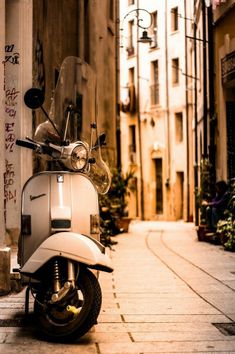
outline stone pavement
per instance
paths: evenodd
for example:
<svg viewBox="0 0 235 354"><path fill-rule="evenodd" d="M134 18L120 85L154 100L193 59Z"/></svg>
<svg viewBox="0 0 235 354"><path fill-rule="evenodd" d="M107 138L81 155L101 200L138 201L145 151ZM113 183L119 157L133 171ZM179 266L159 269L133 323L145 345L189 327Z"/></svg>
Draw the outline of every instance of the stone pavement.
<svg viewBox="0 0 235 354"><path fill-rule="evenodd" d="M103 295L103 302L98 324L86 335L76 343L70 344L48 343L38 339L34 325L23 327L20 322L23 316L24 298L24 291L0 298L0 353L47 353L52 350L56 353L109 354L188 353L235 353L235 335L231 335L232 330L234 334L235 308L235 253L225 252L222 247L197 241L196 233L193 224L180 222L132 222L128 234L121 234L114 238L118 243L110 252L112 259L114 270L113 274L101 273L100 279ZM230 331L225 330L228 326ZM13 253L13 264L15 259Z"/></svg>

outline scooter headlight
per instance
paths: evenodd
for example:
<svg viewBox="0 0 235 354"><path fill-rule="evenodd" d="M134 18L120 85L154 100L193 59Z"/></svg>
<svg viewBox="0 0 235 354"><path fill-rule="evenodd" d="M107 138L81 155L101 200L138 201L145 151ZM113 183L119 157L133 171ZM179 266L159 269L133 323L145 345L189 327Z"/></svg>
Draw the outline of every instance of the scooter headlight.
<svg viewBox="0 0 235 354"><path fill-rule="evenodd" d="M71 156L71 165L74 170L81 170L86 166L88 158L88 151L85 145L81 143L77 145L76 145L72 151Z"/></svg>

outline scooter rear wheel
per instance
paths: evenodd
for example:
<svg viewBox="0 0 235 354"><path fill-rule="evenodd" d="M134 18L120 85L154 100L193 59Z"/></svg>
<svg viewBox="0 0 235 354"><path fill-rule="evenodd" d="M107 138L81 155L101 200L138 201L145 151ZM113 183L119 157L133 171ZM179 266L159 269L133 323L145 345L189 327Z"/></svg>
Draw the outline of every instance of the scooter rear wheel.
<svg viewBox="0 0 235 354"><path fill-rule="evenodd" d="M37 320L37 324L41 333L46 339L64 342L73 341L87 333L92 326L97 323L97 318L99 314L101 306L101 290L97 279L92 272L87 269L80 270L81 271L76 284L77 288L69 297L57 304L50 304L48 300L51 296L51 292L50 288L44 289L37 294L34 305L34 312ZM66 310L68 305L73 306L80 310L76 315Z"/></svg>

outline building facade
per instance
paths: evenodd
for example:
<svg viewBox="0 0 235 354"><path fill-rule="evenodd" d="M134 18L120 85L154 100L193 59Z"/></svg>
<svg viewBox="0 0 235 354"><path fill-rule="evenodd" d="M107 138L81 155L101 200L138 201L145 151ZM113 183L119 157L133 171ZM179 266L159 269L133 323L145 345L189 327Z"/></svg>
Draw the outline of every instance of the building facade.
<svg viewBox="0 0 235 354"><path fill-rule="evenodd" d="M214 192L215 181L224 180L229 183L235 176L235 147L234 143L235 131L234 120L235 96L234 71L235 53L234 48L235 41L234 37L235 35L233 22L235 14L235 1L226 0L220 1L203 1L195 0L193 12L193 25L191 29L192 63L192 76L195 77L194 83L193 100L194 111L193 126L194 163L195 169L194 182L196 190L201 197L210 199ZM195 203L195 216L196 224L200 223L199 206ZM205 177L207 173L209 177Z"/></svg>
<svg viewBox="0 0 235 354"><path fill-rule="evenodd" d="M187 17L186 2L177 0L153 1L134 0L130 1L120 0L120 26L121 30L120 45L121 71L121 122L122 142L121 146L122 166L125 171L131 168L135 170L137 192L131 195L129 207L129 213L131 217L139 217L143 219L172 220L191 220L193 211L193 187L191 129L192 110L189 92L188 71L186 58L187 50L187 43L186 38L187 26L185 18ZM151 40L151 44L138 42L143 30L147 30Z"/></svg>
<svg viewBox="0 0 235 354"><path fill-rule="evenodd" d="M215 111L217 122L217 128L215 133L216 149L216 176L217 180L225 179L228 182L235 178L235 28L234 24L235 12L235 1L224 1L224 2L215 7L213 12L215 49L215 69L216 73L215 82Z"/></svg>

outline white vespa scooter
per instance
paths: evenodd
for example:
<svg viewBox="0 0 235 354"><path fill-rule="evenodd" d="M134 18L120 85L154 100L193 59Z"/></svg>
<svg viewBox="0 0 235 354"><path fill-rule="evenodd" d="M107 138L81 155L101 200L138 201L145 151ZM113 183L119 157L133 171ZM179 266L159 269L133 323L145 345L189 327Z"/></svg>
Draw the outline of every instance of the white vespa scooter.
<svg viewBox="0 0 235 354"><path fill-rule="evenodd" d="M25 183L22 193L22 222L18 256L19 260L22 283L30 289L35 299L34 310L37 325L41 333L49 339L60 341L74 340L86 333L97 321L101 306L101 290L98 282L97 271L113 272L109 258L105 253L105 249L100 242L98 193L106 193L110 185L110 176L108 168L101 157L100 147L104 142L104 135L97 136L96 107L96 85L95 76L89 65L75 57L67 57L63 62L52 102L51 109L46 122L40 124L36 130L34 139L17 140L17 145L32 149L38 154L49 157L50 171L39 172L33 176ZM43 98L42 92L37 89L30 89L25 96L25 102L31 109L42 108ZM28 308L29 289L26 298L26 308Z"/></svg>

